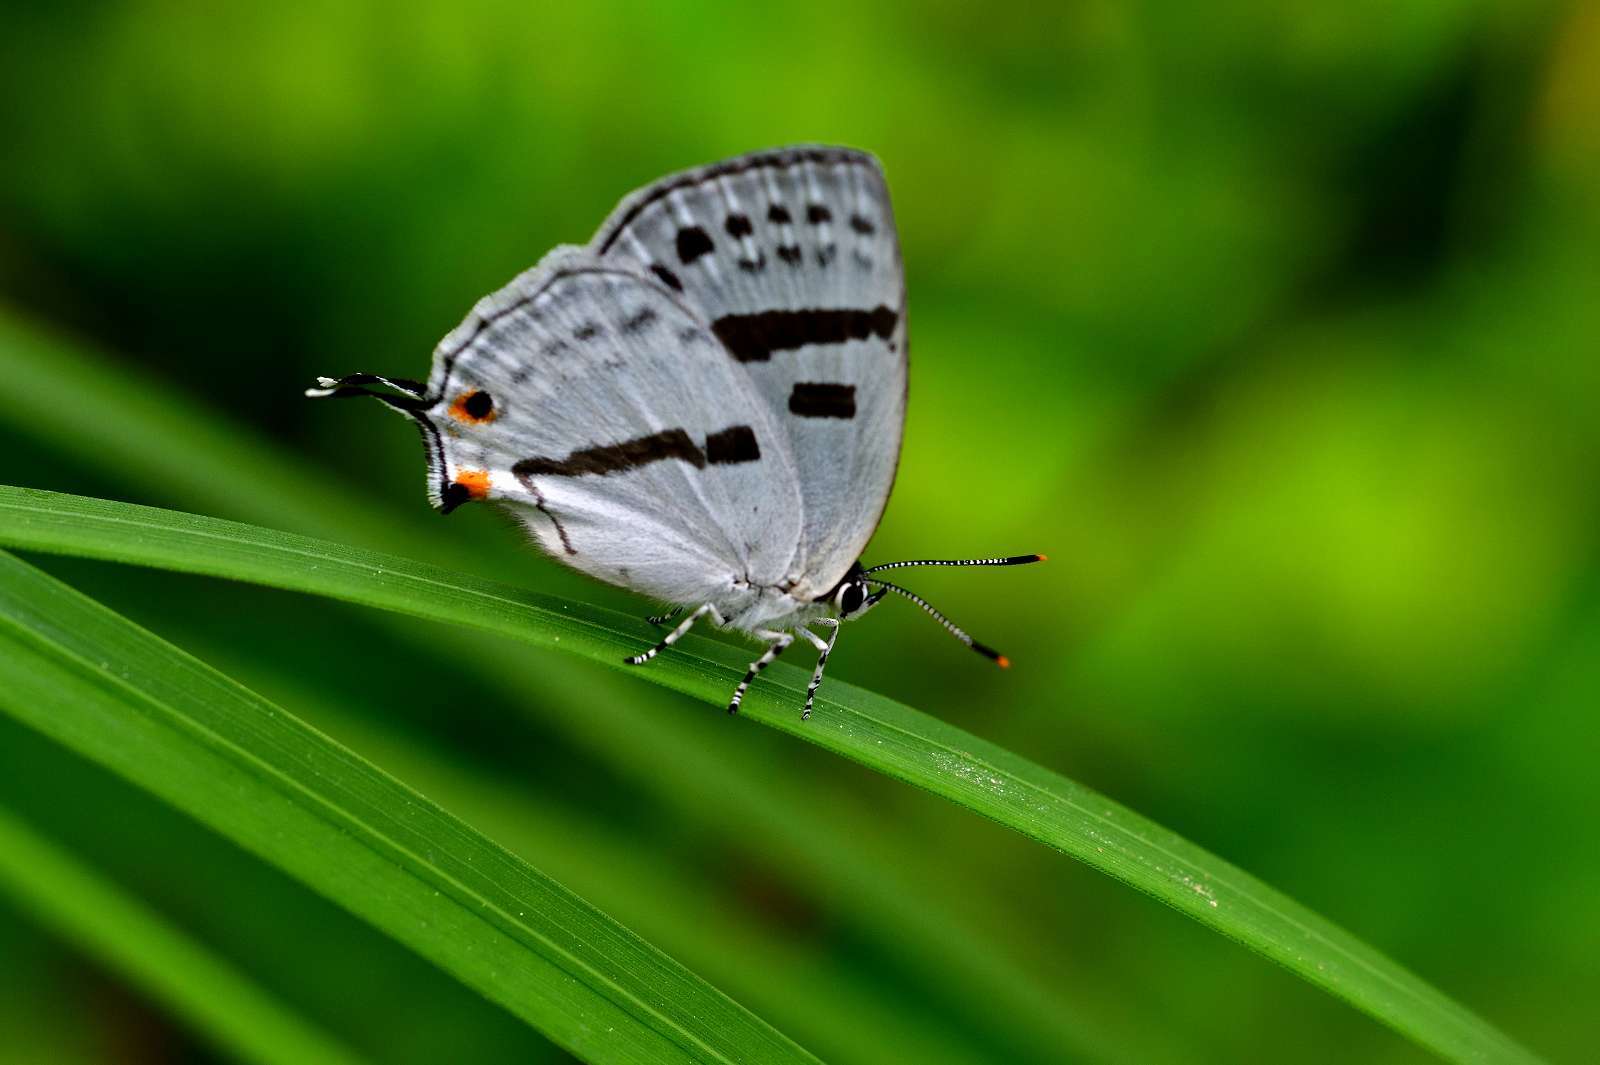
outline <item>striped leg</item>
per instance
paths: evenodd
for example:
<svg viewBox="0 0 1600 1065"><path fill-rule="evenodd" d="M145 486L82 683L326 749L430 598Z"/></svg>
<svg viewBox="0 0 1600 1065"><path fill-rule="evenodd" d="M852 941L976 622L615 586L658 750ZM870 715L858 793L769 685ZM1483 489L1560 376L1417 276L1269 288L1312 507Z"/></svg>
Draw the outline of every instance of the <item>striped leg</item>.
<svg viewBox="0 0 1600 1065"><path fill-rule="evenodd" d="M709 613L714 623L720 626L724 623L722 618L713 605L708 603L696 609L658 643L648 650L637 655L627 657L623 660L626 664L637 665L650 661L664 649L672 645L687 632L697 620Z"/></svg>
<svg viewBox="0 0 1600 1065"><path fill-rule="evenodd" d="M671 621L680 615L684 611L685 607L679 606L661 614L649 616L645 619L647 623L655 626L659 626Z"/></svg>
<svg viewBox="0 0 1600 1065"><path fill-rule="evenodd" d="M751 664L746 675L736 688L731 698L727 713L736 714L746 692L753 680L793 642L794 637L792 633L758 629L753 633L758 638L772 641L764 653Z"/></svg>
<svg viewBox="0 0 1600 1065"><path fill-rule="evenodd" d="M800 629L801 634L807 637L820 652L814 672L807 690L806 698L802 714L802 720L808 720L811 715L815 694L822 680L827 660L837 638L840 621L835 618L821 618L811 623L828 626L831 631L826 641L806 628Z"/></svg>

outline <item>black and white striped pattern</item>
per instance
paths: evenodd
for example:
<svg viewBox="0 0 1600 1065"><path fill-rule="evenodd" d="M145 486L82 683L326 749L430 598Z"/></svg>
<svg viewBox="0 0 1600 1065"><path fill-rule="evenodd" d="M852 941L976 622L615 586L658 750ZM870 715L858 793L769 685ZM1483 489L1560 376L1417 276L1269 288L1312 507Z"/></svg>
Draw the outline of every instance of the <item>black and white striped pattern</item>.
<svg viewBox="0 0 1600 1065"><path fill-rule="evenodd" d="M726 623L713 604L705 603L695 610L661 640L645 652L624 659L626 664L635 665L643 664L655 658L661 651L677 642L701 617L710 614L714 624L720 626ZM666 615L649 619L653 623L662 623L681 611L674 611L672 615Z"/></svg>
<svg viewBox="0 0 1600 1065"><path fill-rule="evenodd" d="M865 568L862 572L864 575L887 570L914 567L945 566L1008 566L1028 564L1045 561L1047 556L1037 554L970 559L922 560L908 560L880 564Z"/></svg>
<svg viewBox="0 0 1600 1065"><path fill-rule="evenodd" d="M1005 666L1009 666L1009 660L992 648L977 641L930 604L927 600L903 587L884 581L868 578L868 583L876 586L880 589L894 593L910 600L932 617L949 633L968 647L984 656ZM1039 556L1033 556L1032 560L1037 561Z"/></svg>
<svg viewBox="0 0 1600 1065"><path fill-rule="evenodd" d="M813 674L808 686L802 712L802 720L808 720L812 712L816 693L822 681L827 662L838 636L839 620L834 618L820 618L810 624L826 625L830 630L829 635L824 641L808 628L800 628L800 633L809 639L818 650L818 657Z"/></svg>
<svg viewBox="0 0 1600 1065"><path fill-rule="evenodd" d="M749 666L746 674L736 687L731 697L727 710L729 714L737 713L752 682L785 650L791 645L794 639L793 633L766 629L756 629L752 634L761 639L771 641L764 653Z"/></svg>

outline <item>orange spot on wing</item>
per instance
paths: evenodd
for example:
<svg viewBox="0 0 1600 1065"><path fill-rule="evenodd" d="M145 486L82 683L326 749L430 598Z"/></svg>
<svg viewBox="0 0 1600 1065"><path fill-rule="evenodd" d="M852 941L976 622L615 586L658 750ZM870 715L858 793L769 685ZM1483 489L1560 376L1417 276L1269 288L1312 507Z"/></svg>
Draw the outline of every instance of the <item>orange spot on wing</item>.
<svg viewBox="0 0 1600 1065"><path fill-rule="evenodd" d="M494 421L498 413L487 396L480 390L471 390L462 393L455 398L448 409L449 415L459 421L475 424L484 424Z"/></svg>
<svg viewBox="0 0 1600 1065"><path fill-rule="evenodd" d="M454 482L465 489L473 500L481 500L486 498L489 492L490 484L490 478L488 470L465 470L458 472Z"/></svg>

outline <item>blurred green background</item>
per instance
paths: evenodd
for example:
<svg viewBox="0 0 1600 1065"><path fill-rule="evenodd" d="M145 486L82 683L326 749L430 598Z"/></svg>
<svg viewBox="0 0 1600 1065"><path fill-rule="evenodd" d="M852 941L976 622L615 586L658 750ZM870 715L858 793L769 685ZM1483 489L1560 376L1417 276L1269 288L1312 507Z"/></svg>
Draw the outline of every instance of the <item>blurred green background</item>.
<svg viewBox="0 0 1600 1065"><path fill-rule="evenodd" d="M1328 915L1554 1060L1588 1060L1600 1038L1600 721L1600 8L1588 4L1471 0L1289 5L1266 2L1007 4L537 4L460 0L430 4L5 3L0 24L0 352L37 327L61 336L59 384L0 408L0 480L220 515L387 548L554 593L643 612L644 605L541 560L487 507L441 519L426 506L414 430L370 406L304 402L313 375L366 370L425 377L432 346L473 303L561 241L583 242L620 195L669 170L790 141L869 147L887 168L904 243L914 340L910 413L898 485L868 559L1047 551L1045 568L925 573L913 586L1017 664L997 674L902 603L845 630L829 672L907 701L1115 797ZM1142 896L947 803L633 679L519 648L516 677L426 656L416 623L244 586L47 558L42 565L317 724L553 875L830 1061L1427 1061L1425 1054L1346 1006ZM562 1061L542 1038L317 896L104 772L0 720L0 802L375 1061ZM0 893L0 1061L207 1062L217 1053L146 997ZM83 423L77 381L124 400L139 416ZM233 478L191 476L197 447L237 456Z"/></svg>

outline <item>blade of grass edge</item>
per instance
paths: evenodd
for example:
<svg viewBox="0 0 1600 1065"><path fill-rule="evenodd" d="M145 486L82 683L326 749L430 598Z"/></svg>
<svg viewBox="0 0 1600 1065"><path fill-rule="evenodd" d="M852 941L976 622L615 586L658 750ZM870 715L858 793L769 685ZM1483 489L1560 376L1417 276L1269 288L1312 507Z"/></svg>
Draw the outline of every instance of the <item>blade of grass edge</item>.
<svg viewBox="0 0 1600 1065"><path fill-rule="evenodd" d="M0 806L0 890L10 894L18 906L134 985L218 1048L244 1060L271 1065L303 1065L307 1062L354 1065L364 1059L298 1015L229 962L186 934L121 887L81 861L7 809Z"/></svg>
<svg viewBox="0 0 1600 1065"><path fill-rule="evenodd" d="M774 844L766 854L799 881L825 881L839 887L853 931L871 940L920 975L950 1009L987 1021L1003 1002L1005 1030L1037 1058L1070 1052L1093 1061L1181 1061L1188 1053L1157 1024L1105 1023L1107 990L1085 965L1069 980L1056 964L1043 973L1021 964L1012 951L994 948L994 923L971 911L967 882L951 878L943 864L909 845L892 850L893 838L860 841L812 818L793 816L812 801L802 788L736 756L735 743L707 744L705 734L688 738L620 675L552 676L538 655L496 653L484 658L484 681L503 690L506 705L528 715L653 792L658 802L738 843L757 835ZM0 420L54 449L155 492L231 518L374 547L462 568L473 548L428 533L394 508L363 498L358 490L176 389L0 306ZM444 665L482 654L469 630L421 634L405 619L378 614L373 621L409 641L413 652ZM32 396L71 395L74 401L44 419L30 416ZM592 712L598 701L611 707L606 715ZM633 698L606 697L631 687ZM697 784L715 774L715 789Z"/></svg>
<svg viewBox="0 0 1600 1065"><path fill-rule="evenodd" d="M678 861L674 847L642 847L595 811L542 801L515 782L487 779L468 768L439 761L423 741L390 728L386 723L325 706L313 687L285 701L306 713L328 718L351 745L426 794L439 796L442 803L516 853L532 855L553 875L720 987L736 983L742 971L760 973L739 999L828 1062L876 1063L891 1046L899 1059L925 1065L985 1065L1004 1060L1030 1060L943 1020L903 1006L903 984L881 980L877 972L784 925L756 925ZM1098 1057L1079 1058L1057 1046L1049 1060L1100 1062Z"/></svg>
<svg viewBox="0 0 1600 1065"><path fill-rule="evenodd" d="M816 1061L770 1026L565 889L345 749L191 657L13 556L0 552L0 706L24 723L178 807L391 935L586 1060L606 1062L709 1061Z"/></svg>
<svg viewBox="0 0 1600 1065"><path fill-rule="evenodd" d="M1535 1062L1539 1059L1488 1023L1359 939L1230 864L1091 790L903 704L842 682L829 685L811 722L801 723L795 710L809 674L779 662L745 705L744 716L795 735L902 781L927 789L1085 862L1261 953L1451 1061ZM0 488L0 543L261 583L514 636L540 646L555 647L623 669L620 659L650 637L644 623L622 615L377 553L209 518L25 489ZM738 649L690 638L637 675L720 705L744 666Z"/></svg>

